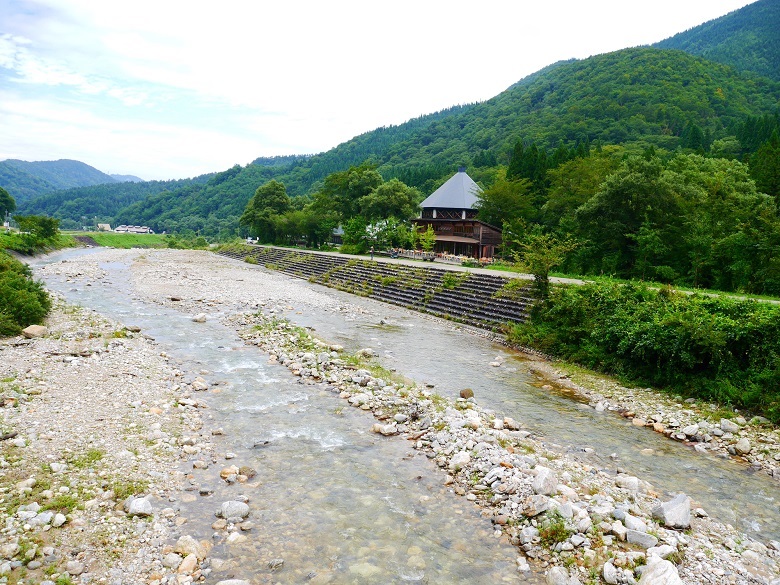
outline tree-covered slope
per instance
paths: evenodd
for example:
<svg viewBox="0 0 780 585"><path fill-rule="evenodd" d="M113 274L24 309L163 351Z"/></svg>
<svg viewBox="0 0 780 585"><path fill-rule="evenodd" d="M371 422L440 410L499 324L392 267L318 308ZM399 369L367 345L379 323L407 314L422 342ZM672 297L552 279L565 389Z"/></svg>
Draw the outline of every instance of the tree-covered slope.
<svg viewBox="0 0 780 585"><path fill-rule="evenodd" d="M67 229L82 225L85 217L91 225L96 217L99 222L110 222L121 209L161 192L181 189L189 185L205 183L210 175L205 175L194 179L139 182L124 182L109 184L103 184L57 191L25 201L19 205L18 212L23 215L46 215L63 220L63 227Z"/></svg>
<svg viewBox="0 0 780 585"><path fill-rule="evenodd" d="M743 8L698 26L657 43L655 47L667 49L677 49L740 69L754 72L780 82L780 0L760 0Z"/></svg>
<svg viewBox="0 0 780 585"><path fill-rule="evenodd" d="M15 197L19 202L41 194L55 190L94 185L117 183L116 179L82 162L73 160L42 161L30 162L13 159L8 159L0 163L0 185Z"/></svg>
<svg viewBox="0 0 780 585"><path fill-rule="evenodd" d="M780 84L678 51L645 47L623 50L578 61L561 62L527 77L494 98L483 103L461 106L362 134L326 152L314 156L265 158L244 167L237 166L218 174L202 185L189 185L155 192L148 199L134 203L114 215L113 222L151 225L156 231L190 229L213 235L234 226L256 188L272 178L284 182L291 197L312 193L326 176L371 158L386 179L396 177L427 192L460 164L471 164L480 157L506 163L516 141L534 142L551 150L561 144L584 141L618 144L636 143L670 149L685 145L685 133L694 126L709 140L735 134L734 127L747 117L775 112L780 101ZM80 207L72 209L80 215L98 214ZM63 209L54 213L64 218Z"/></svg>
<svg viewBox="0 0 780 585"><path fill-rule="evenodd" d="M55 186L47 181L22 170L4 161L0 163L0 187L4 188L15 199L18 204L44 193L56 190Z"/></svg>

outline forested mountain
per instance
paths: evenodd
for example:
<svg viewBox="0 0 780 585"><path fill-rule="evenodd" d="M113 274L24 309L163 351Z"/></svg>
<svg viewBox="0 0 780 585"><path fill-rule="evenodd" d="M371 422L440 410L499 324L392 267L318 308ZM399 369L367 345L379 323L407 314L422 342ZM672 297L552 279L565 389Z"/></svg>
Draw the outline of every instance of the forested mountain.
<svg viewBox="0 0 780 585"><path fill-rule="evenodd" d="M778 64L777 14L780 0L761 0L742 9L663 42L715 58L719 55L734 67L677 50L648 47L628 49L584 59L555 63L525 78L487 102L459 106L367 132L321 154L261 157L245 167L237 166L220 173L190 181L140 183L138 188L117 185L91 190L77 189L44 197L19 207L26 212L43 212L77 223L84 214L115 223L146 224L158 231L192 230L207 235L235 235L239 218L257 187L274 178L282 182L292 198L315 193L327 176L370 160L386 180L397 178L427 195L460 165L491 182L499 165L509 164L519 144L532 145L540 156L585 145L622 145L625 153L650 151L673 152L677 150L747 160L766 142L777 126L780 83L738 68L757 69L756 63ZM34 189L50 191L52 177L38 177ZM773 165L764 170L765 184L775 185ZM764 146L762 161L772 160L773 146ZM20 202L20 191L6 187ZM738 53L750 41L752 49Z"/></svg>
<svg viewBox="0 0 780 585"><path fill-rule="evenodd" d="M117 183L116 179L82 162L64 159L53 161L42 161L30 162L12 159L0 162L0 186L6 189L19 203L36 196L56 190L93 185Z"/></svg>
<svg viewBox="0 0 780 585"><path fill-rule="evenodd" d="M161 181L135 182L126 181L118 183L96 185L57 191L25 201L18 208L18 212L23 215L46 215L59 218L63 229L76 229L85 224L90 225L97 222L108 223L124 208L161 192L179 190L189 185L205 183L211 175L205 175L192 179Z"/></svg>
<svg viewBox="0 0 780 585"><path fill-rule="evenodd" d="M735 135L744 118L774 112L780 100L780 84L767 79L743 74L730 67L674 50L636 48L554 65L523 80L487 102L462 106L412 120L402 125L375 129L319 155L298 158L279 166L247 165L220 173L203 186L162 193L122 211L115 220L119 222L151 224L157 231L190 228L212 235L223 231L238 217L257 187L272 177L284 183L291 197L311 193L327 175L369 159L374 161L385 179L397 178L428 193L460 165L506 164L517 140L550 149L579 142L634 145L634 151L652 147L670 150L708 148L712 141Z"/></svg>
<svg viewBox="0 0 780 585"><path fill-rule="evenodd" d="M722 17L718 18L659 42L655 46L659 48L677 49L715 61L729 65L741 70L751 71L780 82L780 0L759 0L752 4Z"/></svg>
<svg viewBox="0 0 780 585"><path fill-rule="evenodd" d="M144 180L138 177L133 175L129 175L111 174L110 176L118 182L144 182Z"/></svg>

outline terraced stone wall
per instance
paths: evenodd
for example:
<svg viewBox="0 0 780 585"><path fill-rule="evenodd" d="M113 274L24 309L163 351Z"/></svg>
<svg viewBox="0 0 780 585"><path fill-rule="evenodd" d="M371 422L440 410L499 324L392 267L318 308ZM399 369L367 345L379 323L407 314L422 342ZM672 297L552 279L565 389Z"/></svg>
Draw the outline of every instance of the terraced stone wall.
<svg viewBox="0 0 780 585"><path fill-rule="evenodd" d="M415 267L407 265L268 247L241 245L218 252L223 255L259 265L336 289L390 303L489 330L500 330L510 323L520 323L526 319L533 301L529 286L522 281L497 275L455 271L426 266Z"/></svg>

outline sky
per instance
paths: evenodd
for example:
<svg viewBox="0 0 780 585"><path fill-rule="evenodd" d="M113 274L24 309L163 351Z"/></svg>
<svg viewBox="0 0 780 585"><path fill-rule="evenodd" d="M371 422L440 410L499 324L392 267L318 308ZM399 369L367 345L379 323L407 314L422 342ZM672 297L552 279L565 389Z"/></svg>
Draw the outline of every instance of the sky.
<svg viewBox="0 0 780 585"><path fill-rule="evenodd" d="M323 152L359 134L453 106L487 100L524 77L556 61L589 56L658 41L749 4L753 0L656 0L649 2L618 0L481 0L394 0L390 2L339 0L131 0L0 0L0 160L79 160L108 173L135 175L147 180L184 178L244 165L261 156Z"/></svg>

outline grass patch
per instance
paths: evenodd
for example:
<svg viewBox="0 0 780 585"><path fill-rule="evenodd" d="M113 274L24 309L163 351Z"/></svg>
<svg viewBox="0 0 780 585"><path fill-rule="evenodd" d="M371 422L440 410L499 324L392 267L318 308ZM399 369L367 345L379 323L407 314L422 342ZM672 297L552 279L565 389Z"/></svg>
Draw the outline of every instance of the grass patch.
<svg viewBox="0 0 780 585"><path fill-rule="evenodd" d="M41 508L42 511L51 510L67 514L71 513L74 509L83 509L83 506L80 502L78 497L70 493L66 493L58 495L51 500L45 503Z"/></svg>
<svg viewBox="0 0 780 585"><path fill-rule="evenodd" d="M91 467L103 458L105 454L102 450L93 448L80 455L79 455L68 461L71 466L75 468L83 469Z"/></svg>
<svg viewBox="0 0 780 585"><path fill-rule="evenodd" d="M114 492L115 500L118 501L122 501L131 496L144 493L149 489L149 482L145 480L116 480L111 484L110 489Z"/></svg>

